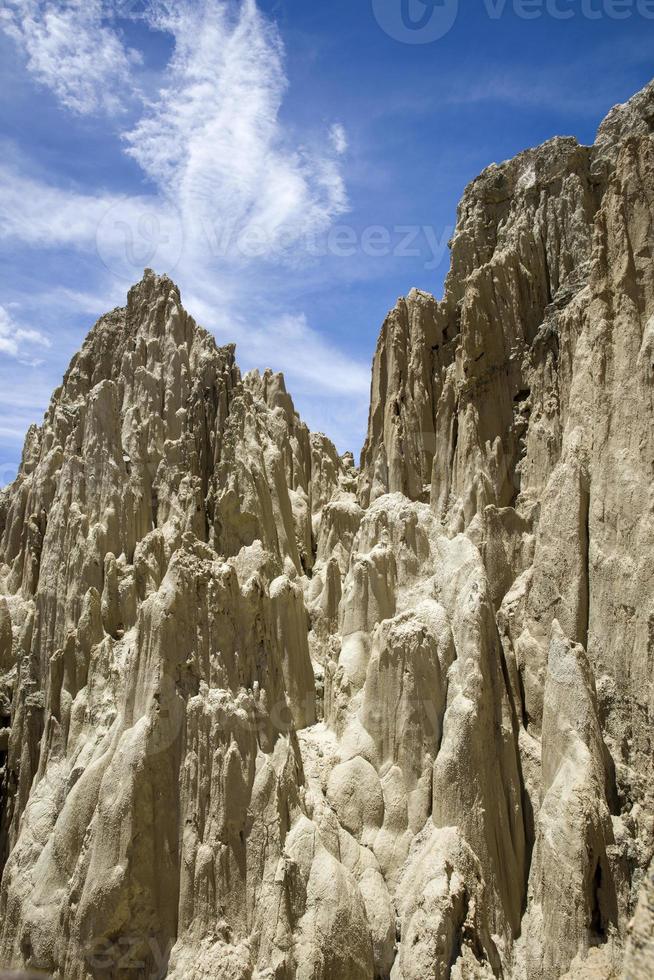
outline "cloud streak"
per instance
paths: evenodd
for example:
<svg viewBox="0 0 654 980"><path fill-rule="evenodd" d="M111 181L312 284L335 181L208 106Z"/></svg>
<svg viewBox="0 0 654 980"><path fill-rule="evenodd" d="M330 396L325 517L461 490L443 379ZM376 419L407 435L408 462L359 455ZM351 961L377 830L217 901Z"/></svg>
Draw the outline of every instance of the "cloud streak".
<svg viewBox="0 0 654 980"><path fill-rule="evenodd" d="M331 143L313 151L302 145L291 146L278 117L287 82L284 72L282 43L276 30L261 14L253 0L244 0L235 15L231 5L214 0L197 3L180 0L171 14L155 5L150 15L153 24L174 34L175 49L160 96L125 138L128 153L157 186L165 199L173 202L185 218L189 249L204 244L198 230L211 225L245 238L257 236L271 249L281 241L288 247L308 233L328 227L333 218L347 209L347 197Z"/></svg>
<svg viewBox="0 0 654 980"><path fill-rule="evenodd" d="M209 328L239 345L239 358L246 367L269 366L286 373L290 390L325 404L345 397L368 398L369 366L352 359L312 328L303 311L286 312L272 296L272 279L282 267L296 271L312 261L306 242L325 233L349 207L341 163L348 144L345 128L338 122L298 134L290 132L279 115L287 88L283 45L276 26L261 13L254 0L195 0L150 0L143 9L104 0L26 0L26 5L10 0L1 24L25 55L27 70L75 114L112 112L124 152L136 162L153 189L150 194L130 195L55 186L0 165L0 240L34 249L69 250L99 258L106 272L96 292L114 292L107 271L127 285L139 278L145 265L173 275L182 285L188 307ZM152 31L165 33L173 42L173 52L153 101L141 101L140 116L119 128L123 89L138 90L139 57L127 49L117 26L120 17L143 20ZM363 410L352 428L362 428ZM78 297L71 295L71 308L79 308Z"/></svg>
<svg viewBox="0 0 654 980"><path fill-rule="evenodd" d="M331 127L329 133L330 142L338 155L344 154L348 148L348 140L346 131L344 127L341 123L334 123Z"/></svg>
<svg viewBox="0 0 654 980"><path fill-rule="evenodd" d="M132 66L139 61L139 53L125 47L117 34L104 20L105 8L102 0L69 0L63 3L52 0L5 0L0 15L0 27L16 44L25 57L27 69L39 83L50 89L63 106L75 113L86 114L97 111L115 113L121 109L124 92L128 89Z"/></svg>
<svg viewBox="0 0 654 980"><path fill-rule="evenodd" d="M151 29L173 36L174 51L155 101L145 104L140 119L121 133L125 152L135 160L157 190L149 199L121 200L137 220L144 208L183 215L187 260L205 260L207 229L231 240L261 240L269 251L279 253L280 242L287 251L306 236L326 230L335 217L348 210L347 194L338 159L348 146L344 128L337 122L320 137L309 133L301 142L291 141L278 116L287 87L283 46L276 27L261 14L254 0L242 0L236 5L225 0L151 0L140 16L115 0L10 0L0 15L0 25L24 53L29 73L55 93L66 108L85 113L119 108L118 91L139 83L134 71L140 56L126 47L112 24L117 16L145 19ZM3 192L2 231L31 245L88 244L105 211L121 203L119 196L86 195L58 190L5 171L0 174ZM236 258L236 249L220 258Z"/></svg>
<svg viewBox="0 0 654 980"><path fill-rule="evenodd" d="M124 198L119 196L86 194L49 185L42 181L24 176L10 168L0 166L0 238L19 241L30 246L40 248L69 246L87 249L95 245L98 226L109 209Z"/></svg>
<svg viewBox="0 0 654 980"><path fill-rule="evenodd" d="M16 322L11 314L4 306L0 306L0 353L30 364L34 363L34 353L36 349L42 351L51 347L50 339L39 331L21 326Z"/></svg>
<svg viewBox="0 0 654 980"><path fill-rule="evenodd" d="M258 327L230 311L216 318L216 310L220 309L221 294L213 295L209 286L203 292L182 297L189 311L217 334L221 342L236 342L238 349L239 361L245 369L270 367L283 372L288 382L291 394L309 395L318 392L327 397L335 398L368 396L370 387L370 374L369 365L346 356L311 327L306 315L302 313L264 316Z"/></svg>

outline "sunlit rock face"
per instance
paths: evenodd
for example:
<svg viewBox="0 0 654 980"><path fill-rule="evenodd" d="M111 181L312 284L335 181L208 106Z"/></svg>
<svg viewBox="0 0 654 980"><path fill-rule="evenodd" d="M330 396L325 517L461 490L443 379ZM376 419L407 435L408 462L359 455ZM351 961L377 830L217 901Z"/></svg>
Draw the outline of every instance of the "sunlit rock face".
<svg viewBox="0 0 654 980"><path fill-rule="evenodd" d="M44 972L59 980L122 980L133 977L236 980L423 980L431 978L648 978L654 975L652 873L654 826L654 85L608 115L592 148L561 138L484 172L465 192L452 245L452 267L442 301L414 290L388 315L374 357L369 427L360 469L301 421L280 374L240 374L232 346L222 348L186 314L174 283L147 270L126 303L97 322L53 397L42 427L28 432L18 479L0 494L0 967Z"/></svg>

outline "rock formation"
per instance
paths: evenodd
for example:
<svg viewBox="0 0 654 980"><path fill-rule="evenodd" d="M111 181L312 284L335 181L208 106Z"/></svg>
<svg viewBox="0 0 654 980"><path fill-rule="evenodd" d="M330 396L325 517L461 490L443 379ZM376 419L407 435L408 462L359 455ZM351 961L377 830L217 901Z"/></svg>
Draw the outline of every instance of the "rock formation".
<svg viewBox="0 0 654 980"><path fill-rule="evenodd" d="M603 122L594 147L559 138L486 171L464 192L443 300L414 290L388 315L374 357L369 426L360 469L301 421L279 374L239 373L233 346L221 348L184 310L175 284L147 270L126 303L97 322L54 395L42 426L28 432L18 479L0 494L0 966L46 972L61 980L121 980L134 976L190 980L414 980L497 977L537 980L654 976L652 872L654 841L654 83Z"/></svg>

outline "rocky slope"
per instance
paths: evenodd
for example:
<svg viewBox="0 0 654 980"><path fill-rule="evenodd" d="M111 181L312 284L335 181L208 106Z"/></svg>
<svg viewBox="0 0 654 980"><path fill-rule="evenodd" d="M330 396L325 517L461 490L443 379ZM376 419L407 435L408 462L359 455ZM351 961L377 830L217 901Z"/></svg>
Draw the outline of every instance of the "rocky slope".
<svg viewBox="0 0 654 980"><path fill-rule="evenodd" d="M183 309L175 284L148 271L121 308L99 320L54 395L42 427L29 432L18 479L0 494L0 864L0 963L74 980L167 977L176 980L425 980L435 978L649 977L654 971L652 931L654 636L654 84L608 116L592 148L561 138L486 171L465 192L452 245L452 266L442 302L415 290L399 302L383 326L374 362L369 428L360 471L323 436L308 433L279 375L239 374L232 347L219 348Z"/></svg>

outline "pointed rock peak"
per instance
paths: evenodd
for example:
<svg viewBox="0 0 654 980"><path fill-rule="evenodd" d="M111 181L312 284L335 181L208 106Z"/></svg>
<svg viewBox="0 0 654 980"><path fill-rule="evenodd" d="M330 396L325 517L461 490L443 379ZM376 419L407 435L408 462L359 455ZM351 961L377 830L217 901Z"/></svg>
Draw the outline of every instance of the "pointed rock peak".
<svg viewBox="0 0 654 980"><path fill-rule="evenodd" d="M58 976L118 976L127 942L145 974L188 977L424 978L448 976L543 980L592 974L602 950L622 951L638 888L651 860L654 819L651 701L654 575L651 500L653 441L649 325L654 317L654 266L651 253L654 163L646 90L634 107L615 111L606 154L563 137L489 171L466 191L452 245L453 263L443 301L414 290L388 315L374 361L369 431L359 483L353 460L295 415L282 375L266 370L241 378L232 356L184 310L174 282L147 269L123 306L98 321L55 396L42 429L30 432L18 481L0 493L0 872L0 961ZM650 977L651 889L646 887L633 924L628 963L634 976Z"/></svg>
<svg viewBox="0 0 654 980"><path fill-rule="evenodd" d="M267 367L262 373L256 369L248 373L245 378L246 385L253 393L257 397L266 403L268 407L273 409L278 407L282 408L290 421L296 414L293 399L287 391L283 372L275 372Z"/></svg>
<svg viewBox="0 0 654 980"><path fill-rule="evenodd" d="M648 135L654 128L654 80L624 104L614 106L599 126L595 145L600 151L607 152L609 156L613 156L620 143L630 135L637 136Z"/></svg>
<svg viewBox="0 0 654 980"><path fill-rule="evenodd" d="M165 273L160 275L150 268L146 268L140 281L131 287L128 294L128 307L139 304L144 301L151 302L157 298L162 297L166 298L171 295L179 302L181 302L180 289Z"/></svg>

